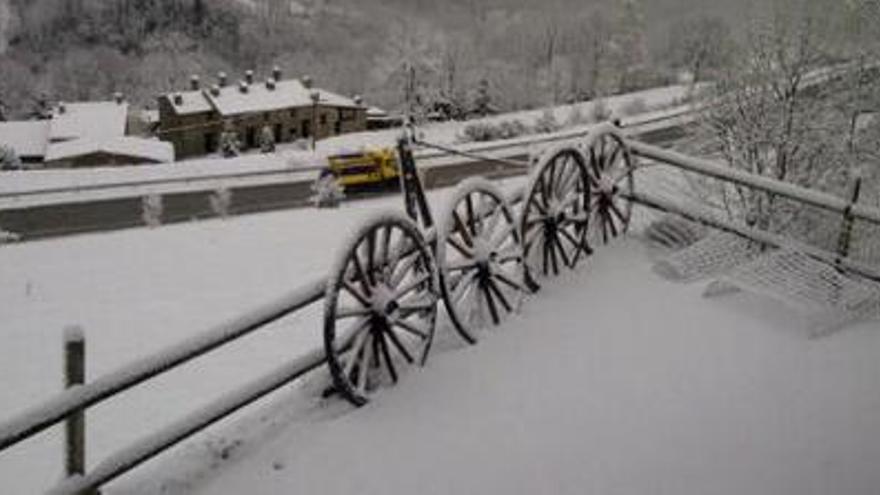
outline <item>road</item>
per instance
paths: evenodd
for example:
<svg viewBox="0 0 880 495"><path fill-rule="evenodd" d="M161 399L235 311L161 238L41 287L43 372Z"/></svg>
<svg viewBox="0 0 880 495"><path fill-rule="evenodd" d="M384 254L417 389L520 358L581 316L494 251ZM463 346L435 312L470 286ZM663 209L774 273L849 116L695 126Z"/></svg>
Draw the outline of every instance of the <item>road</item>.
<svg viewBox="0 0 880 495"><path fill-rule="evenodd" d="M133 191L130 195L79 202L58 202L0 209L0 225L4 230L18 234L22 242L62 236L137 227L145 225L143 195ZM284 178L268 183L235 185L228 187L230 202L225 213L230 216L309 206L311 179L303 181L302 174L291 174ZM425 166L423 177L426 188L448 187L467 177L480 175L492 178L501 178L525 173L523 169L507 167L496 162L463 159L437 166ZM161 223L166 224L216 217L218 213L211 203L217 189L206 184L204 189L161 194L162 200ZM654 144L671 144L685 136L684 128L673 120L670 126L661 125L632 134L635 139ZM529 156L518 145L508 155L502 150L493 155L510 160L527 162ZM348 200L358 200L365 196L384 193L354 193Z"/></svg>

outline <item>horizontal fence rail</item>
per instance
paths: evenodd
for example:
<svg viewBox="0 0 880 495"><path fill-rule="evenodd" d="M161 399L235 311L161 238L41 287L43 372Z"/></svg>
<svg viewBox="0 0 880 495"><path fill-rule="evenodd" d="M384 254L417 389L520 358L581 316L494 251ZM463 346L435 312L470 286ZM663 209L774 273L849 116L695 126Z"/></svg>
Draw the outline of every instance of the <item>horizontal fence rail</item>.
<svg viewBox="0 0 880 495"><path fill-rule="evenodd" d="M862 276L869 279L880 282L880 269L846 258L842 258L831 252L776 234L744 226L703 213L682 207L667 199L635 191L630 194L624 194L625 198L637 204L654 209L675 214L692 221L727 232L777 248L793 249L822 262L837 266L845 270Z"/></svg>
<svg viewBox="0 0 880 495"><path fill-rule="evenodd" d="M73 387L59 394L50 400L24 411L0 425L0 452L62 421L69 415L103 401L108 398L255 331L268 324L322 299L326 282L322 279L311 282L292 292L243 316L239 317L184 342L136 361L130 365L101 377L85 385Z"/></svg>
<svg viewBox="0 0 880 495"><path fill-rule="evenodd" d="M775 180L769 178L730 168L708 160L695 158L676 152L630 140L627 143L633 153L640 157L660 162L687 171L770 193L837 213L850 215L856 219L880 225L880 210L864 205L853 205L845 200L826 193Z"/></svg>

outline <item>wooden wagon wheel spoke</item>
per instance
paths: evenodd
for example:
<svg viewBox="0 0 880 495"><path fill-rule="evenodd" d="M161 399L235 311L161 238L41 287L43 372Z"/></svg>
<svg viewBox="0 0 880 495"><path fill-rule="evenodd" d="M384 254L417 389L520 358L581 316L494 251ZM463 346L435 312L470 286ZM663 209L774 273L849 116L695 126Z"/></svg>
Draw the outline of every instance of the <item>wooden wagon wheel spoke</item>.
<svg viewBox="0 0 880 495"><path fill-rule="evenodd" d="M392 300L399 300L414 291L422 288L424 284L429 283L432 277L431 274L424 273L403 285L398 288L392 296Z"/></svg>
<svg viewBox="0 0 880 495"><path fill-rule="evenodd" d="M617 205L614 201L608 201L607 208L610 213L617 217L618 220L623 224L627 222L627 221L624 215L620 210Z"/></svg>
<svg viewBox="0 0 880 495"><path fill-rule="evenodd" d="M455 286L455 289L450 298L450 302L455 302L459 301L462 296L469 286L477 282L477 275L478 275L476 271L472 271L467 274L460 279Z"/></svg>
<svg viewBox="0 0 880 495"><path fill-rule="evenodd" d="M497 325L500 321L500 317L495 303L492 295L490 291L484 282L481 282L480 285L481 292L487 304L493 324Z"/></svg>
<svg viewBox="0 0 880 495"><path fill-rule="evenodd" d="M342 284L342 288L349 294L357 300L361 305L365 306L369 306L370 304L368 300L369 296L364 294L352 284L350 280L344 280Z"/></svg>
<svg viewBox="0 0 880 495"><path fill-rule="evenodd" d="M356 280L359 282L363 291L368 297L372 294L371 285L368 279L363 265L357 253L356 249L351 259L351 262L354 267Z"/></svg>
<svg viewBox="0 0 880 495"><path fill-rule="evenodd" d="M562 244L561 237L562 236L558 235L553 238L554 242L557 247L560 257L563 263L567 268L571 268L572 266L571 258L566 254L564 247Z"/></svg>
<svg viewBox="0 0 880 495"><path fill-rule="evenodd" d="M344 368L344 375L350 377L354 367L357 362L362 351L367 338L369 335L369 321L364 321L361 328L357 332L353 343L348 355L348 359Z"/></svg>
<svg viewBox="0 0 880 495"><path fill-rule="evenodd" d="M451 246L463 256L467 258L471 258L473 256L473 252L467 247L462 245L453 237L451 236L446 239L450 246Z"/></svg>
<svg viewBox="0 0 880 495"><path fill-rule="evenodd" d="M400 303L398 309L399 312L405 317L415 313L422 313L433 310L435 303L409 304Z"/></svg>
<svg viewBox="0 0 880 495"><path fill-rule="evenodd" d="M394 318L396 319L391 320L391 324L396 327L400 328L405 331L409 333L418 337L423 340L427 340L429 337L429 331L416 325L408 320L399 318Z"/></svg>
<svg viewBox="0 0 880 495"><path fill-rule="evenodd" d="M390 376L392 379L393 383L397 383L398 379L397 372L390 354L387 342L384 334L380 333L378 338L375 340L378 342L378 346L380 350Z"/></svg>
<svg viewBox="0 0 880 495"><path fill-rule="evenodd" d="M395 348L404 358L408 363L413 364L415 361L413 357L400 340L398 336L394 331L389 328L384 328L383 331L387 337L391 342Z"/></svg>
<svg viewBox="0 0 880 495"><path fill-rule="evenodd" d="M385 266L389 265L390 261L391 251L390 253L391 247L392 228L390 226L386 226L382 231L382 239L379 261Z"/></svg>
<svg viewBox="0 0 880 495"><path fill-rule="evenodd" d="M493 279L489 278L486 282L488 288L495 296L504 308L508 313L513 311L513 307L504 295L502 291Z"/></svg>
<svg viewBox="0 0 880 495"><path fill-rule="evenodd" d="M368 308L361 307L357 308L349 307L342 307L337 310L336 315L336 319L345 319L357 317L363 317L372 314L372 310Z"/></svg>
<svg viewBox="0 0 880 495"><path fill-rule="evenodd" d="M523 291L528 290L520 283L511 279L504 274L499 272L495 272L492 276L496 279L510 288L514 290Z"/></svg>
<svg viewBox="0 0 880 495"><path fill-rule="evenodd" d="M456 210L452 210L452 215L455 221L455 231L461 235L467 246L472 247L473 245L473 240L471 235L467 227Z"/></svg>
<svg viewBox="0 0 880 495"><path fill-rule="evenodd" d="M370 362L372 359L372 342L373 336L371 332L367 336L367 341L364 345L364 349L358 366L357 391L364 396L366 393L367 379L369 371Z"/></svg>
<svg viewBox="0 0 880 495"><path fill-rule="evenodd" d="M391 285L395 286L400 284L411 272L419 268L419 263L422 258L418 252L414 252L409 256L400 260L397 266L391 270Z"/></svg>
<svg viewBox="0 0 880 495"><path fill-rule="evenodd" d="M468 220L466 224L470 229L469 233L472 237L476 237L478 234L476 222L477 222L477 218L475 212L473 201L473 196L469 194L465 196L465 200L467 220Z"/></svg>

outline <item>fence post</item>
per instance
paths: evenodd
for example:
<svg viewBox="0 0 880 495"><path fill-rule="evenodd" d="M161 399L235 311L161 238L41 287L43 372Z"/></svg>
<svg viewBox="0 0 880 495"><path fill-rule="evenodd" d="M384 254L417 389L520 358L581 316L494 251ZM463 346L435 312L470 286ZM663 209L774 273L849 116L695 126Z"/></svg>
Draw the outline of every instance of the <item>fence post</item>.
<svg viewBox="0 0 880 495"><path fill-rule="evenodd" d="M84 474L85 468L85 410L79 410L70 414L65 421L65 473L67 477ZM85 383L85 339L81 326L68 326L64 332L64 355L65 387L70 388Z"/></svg>
<svg viewBox="0 0 880 495"><path fill-rule="evenodd" d="M843 215L843 220L838 238L837 255L836 263L839 271L842 260L848 257L852 241L852 233L855 219L852 213L852 209L859 201L862 180L861 176L857 176L854 182L851 190L850 201Z"/></svg>

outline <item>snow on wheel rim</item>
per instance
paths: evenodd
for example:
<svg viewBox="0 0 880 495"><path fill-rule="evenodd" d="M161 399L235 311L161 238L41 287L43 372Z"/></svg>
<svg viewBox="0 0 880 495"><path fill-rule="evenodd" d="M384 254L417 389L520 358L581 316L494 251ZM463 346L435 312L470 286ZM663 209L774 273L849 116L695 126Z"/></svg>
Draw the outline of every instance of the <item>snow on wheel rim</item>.
<svg viewBox="0 0 880 495"><path fill-rule="evenodd" d="M365 223L344 245L337 259L327 287L324 318L324 346L335 390L358 407L368 402L370 392L390 382L396 383L404 366L425 362L433 339L439 293L438 276L432 255L420 232L412 221L396 213L384 213Z"/></svg>
<svg viewBox="0 0 880 495"><path fill-rule="evenodd" d="M623 138L615 127L605 125L589 136L587 143L588 169L591 189L590 208L590 228L588 240L592 243L606 244L628 230L632 215L632 202L624 198L623 194L631 194L634 189L634 172L635 162L630 151Z"/></svg>
<svg viewBox="0 0 880 495"><path fill-rule="evenodd" d="M523 265L522 247L518 223L503 193L495 186L483 178L472 178L461 182L444 210L440 223L437 251L438 266L441 272L441 287L446 308L454 327L467 342L477 342L477 330L490 324L498 325L508 314L519 311L527 287Z"/></svg>
<svg viewBox="0 0 880 495"><path fill-rule="evenodd" d="M524 202L521 213L521 231L527 275L532 277L540 273L546 276L560 274L560 268L571 268L591 253L586 237L589 218L588 210L590 187L584 154L575 147L557 147L553 153L545 155L545 159L534 172L525 191Z"/></svg>

